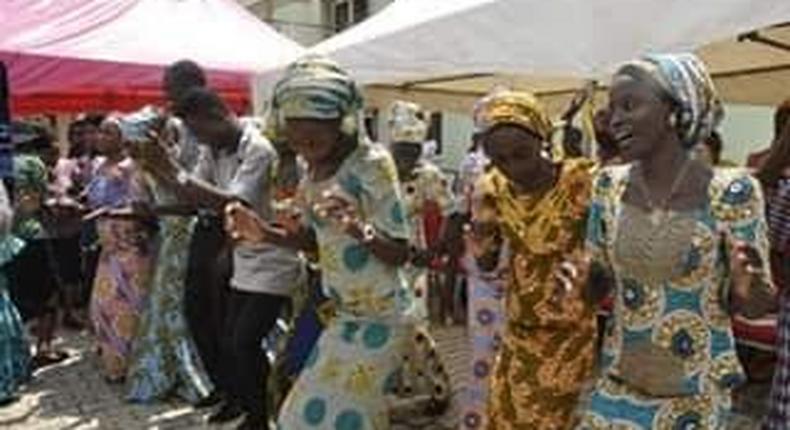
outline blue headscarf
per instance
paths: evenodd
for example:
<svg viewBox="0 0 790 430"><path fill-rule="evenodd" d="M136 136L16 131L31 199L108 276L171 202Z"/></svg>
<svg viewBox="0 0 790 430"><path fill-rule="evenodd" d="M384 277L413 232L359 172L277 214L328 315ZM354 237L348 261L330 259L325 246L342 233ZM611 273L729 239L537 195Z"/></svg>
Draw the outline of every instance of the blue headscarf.
<svg viewBox="0 0 790 430"><path fill-rule="evenodd" d="M625 74L638 79L650 79L662 95L670 99L675 106L674 123L683 144L688 149L707 139L724 117L724 111L712 80L704 64L696 55L688 53L666 54L650 55L638 60L627 63L618 70L617 75Z"/></svg>

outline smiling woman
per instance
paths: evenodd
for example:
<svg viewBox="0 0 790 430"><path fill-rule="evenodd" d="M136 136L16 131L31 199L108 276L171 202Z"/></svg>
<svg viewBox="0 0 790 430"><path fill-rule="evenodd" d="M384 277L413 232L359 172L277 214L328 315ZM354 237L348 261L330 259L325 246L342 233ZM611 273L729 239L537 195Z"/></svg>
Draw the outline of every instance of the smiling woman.
<svg viewBox="0 0 790 430"><path fill-rule="evenodd" d="M595 181L587 228L587 243L594 260L610 270L616 279L614 316L609 323L602 357L603 372L593 391L580 429L602 429L622 425L631 429L697 428L724 429L730 405L730 390L744 380L735 350L730 319L731 311L759 315L774 298L768 270L760 270L768 256L762 196L758 182L742 170L714 170L690 158L690 150L707 138L724 114L704 65L693 55L659 55L628 63L615 74L610 97L611 129L620 144L626 165L602 169Z"/></svg>

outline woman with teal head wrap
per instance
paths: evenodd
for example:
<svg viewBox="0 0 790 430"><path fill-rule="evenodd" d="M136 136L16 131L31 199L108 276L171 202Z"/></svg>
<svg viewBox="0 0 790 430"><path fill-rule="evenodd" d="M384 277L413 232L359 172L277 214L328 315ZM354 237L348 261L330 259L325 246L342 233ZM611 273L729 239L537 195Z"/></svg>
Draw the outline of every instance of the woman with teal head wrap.
<svg viewBox="0 0 790 430"><path fill-rule="evenodd" d="M411 314L413 302L401 269L407 258L409 236L394 163L386 148L368 141L360 127L362 98L352 78L334 62L320 57L308 57L291 64L274 90L271 118L285 140L308 163L308 172L297 193L295 206L301 210L301 225L291 227L286 233L264 225L241 207L229 207L228 223L233 234L239 239L254 241L266 240L282 245L295 247L318 256L323 292L333 301L334 311L305 365L304 369L282 405L277 422L278 429L390 429L387 393L396 384L402 357L407 352L414 330Z"/></svg>

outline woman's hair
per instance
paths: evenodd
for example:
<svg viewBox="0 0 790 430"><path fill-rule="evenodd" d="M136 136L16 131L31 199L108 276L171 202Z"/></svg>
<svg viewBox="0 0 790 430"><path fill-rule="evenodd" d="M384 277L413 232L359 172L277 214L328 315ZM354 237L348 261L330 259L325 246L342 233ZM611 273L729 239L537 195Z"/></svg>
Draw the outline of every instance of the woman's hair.
<svg viewBox="0 0 790 430"><path fill-rule="evenodd" d="M772 188L782 176L782 171L790 165L790 121L786 121L780 133L775 139L769 151L767 158L759 170L756 175L764 188Z"/></svg>

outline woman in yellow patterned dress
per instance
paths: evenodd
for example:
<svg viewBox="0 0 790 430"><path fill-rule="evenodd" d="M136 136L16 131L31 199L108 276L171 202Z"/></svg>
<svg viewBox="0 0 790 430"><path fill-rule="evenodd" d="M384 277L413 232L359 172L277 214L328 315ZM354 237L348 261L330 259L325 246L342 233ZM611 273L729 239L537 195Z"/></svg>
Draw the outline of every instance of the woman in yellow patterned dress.
<svg viewBox="0 0 790 430"><path fill-rule="evenodd" d="M494 167L476 187L475 226L472 230L479 240L499 229L508 241L511 251L509 277L505 290L505 325L502 344L492 375L488 412L488 428L492 430L519 430L523 429L566 430L575 424L574 414L582 390L592 371L595 336L594 310L585 302L580 290L559 292L554 274L565 259L582 251L584 240L584 226L593 168L592 162L571 159L559 162L553 160L548 142L552 127L543 109L531 94L503 90L484 100L477 120L483 131L484 148Z"/></svg>

